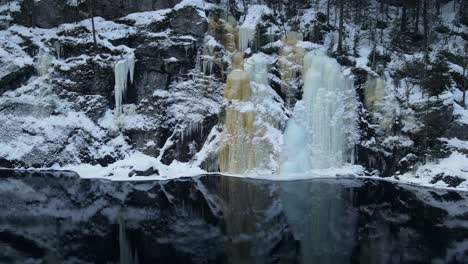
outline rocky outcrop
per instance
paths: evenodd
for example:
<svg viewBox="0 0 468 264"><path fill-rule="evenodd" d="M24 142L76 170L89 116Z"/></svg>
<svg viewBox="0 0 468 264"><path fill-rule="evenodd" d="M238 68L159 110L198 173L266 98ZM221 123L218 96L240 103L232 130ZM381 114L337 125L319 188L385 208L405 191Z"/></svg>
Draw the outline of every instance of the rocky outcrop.
<svg viewBox="0 0 468 264"><path fill-rule="evenodd" d="M113 107L114 103L114 70L112 64L115 62L109 54L100 54L100 56L83 58L71 58L67 60L67 64L61 67L57 67L55 74L54 72L53 84L61 88L79 95L99 95L105 97L110 104L109 107Z"/></svg>
<svg viewBox="0 0 468 264"><path fill-rule="evenodd" d="M189 38L181 38L176 37L156 42L148 41L138 46L135 51L137 61L135 71L136 102L138 103L142 100L151 96L155 89L167 90L171 83L183 74L187 74L188 70L194 68L195 64L195 57L197 53L197 43L195 39Z"/></svg>
<svg viewBox="0 0 468 264"><path fill-rule="evenodd" d="M4 66L6 67L1 70L6 72L3 76L0 76L0 95L5 92L10 90L14 90L24 84L25 84L28 79L34 75L35 71L34 67L31 65L18 66L9 64Z"/></svg>
<svg viewBox="0 0 468 264"><path fill-rule="evenodd" d="M66 1L60 0L43 0L39 1L29 0L23 0L21 4L21 11L14 13L14 22L25 26L32 27L49 28L56 27L64 23L70 23L80 21L91 17L91 14L108 19L113 19L125 16L131 13L172 8L181 1L179 0L120 0L116 1L110 0L101 0L97 1L85 0Z"/></svg>

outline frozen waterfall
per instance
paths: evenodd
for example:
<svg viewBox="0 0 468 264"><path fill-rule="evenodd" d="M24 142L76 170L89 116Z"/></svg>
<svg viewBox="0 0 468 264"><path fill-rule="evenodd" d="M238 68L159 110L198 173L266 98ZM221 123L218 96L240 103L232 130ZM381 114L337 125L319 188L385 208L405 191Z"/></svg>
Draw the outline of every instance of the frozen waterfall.
<svg viewBox="0 0 468 264"><path fill-rule="evenodd" d="M114 65L115 83L114 89L115 95L115 110L114 114L117 119L122 113L123 106L122 106L125 95L127 90L128 76L130 76L130 82L133 83L134 75L135 58L132 54L125 59L119 61Z"/></svg>
<svg viewBox="0 0 468 264"><path fill-rule="evenodd" d="M296 104L292 118L288 122L284 137L284 142L281 160L281 173L300 173L318 169L324 169L341 166L348 162L352 162L354 144L357 132L355 122L357 104L352 80L343 74L340 66L335 59L329 57L321 51L311 51L304 58L304 83L303 100Z"/></svg>
<svg viewBox="0 0 468 264"><path fill-rule="evenodd" d="M223 142L218 157L221 172L234 173L259 172L270 172L278 168L277 162L280 152L281 138L281 131L280 127L284 127L286 116L282 108L281 99L268 84L268 66L274 62L274 58L262 53L255 54L246 61L244 70L242 53L236 53L233 58L233 70L228 76L226 85L225 98L228 102L225 114L223 137Z"/></svg>
<svg viewBox="0 0 468 264"><path fill-rule="evenodd" d="M40 76L44 76L44 75L48 74L49 70L51 67L53 63L54 57L47 52L42 49L38 52L37 59L34 65L36 70Z"/></svg>

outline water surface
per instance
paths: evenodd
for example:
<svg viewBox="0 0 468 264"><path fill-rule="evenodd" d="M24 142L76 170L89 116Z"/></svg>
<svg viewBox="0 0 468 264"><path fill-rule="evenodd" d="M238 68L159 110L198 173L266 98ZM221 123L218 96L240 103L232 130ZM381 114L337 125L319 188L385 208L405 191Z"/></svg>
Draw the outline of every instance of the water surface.
<svg viewBox="0 0 468 264"><path fill-rule="evenodd" d="M0 171L0 263L254 263L468 263L468 193L414 187L367 179L316 179L300 181L276 182L217 176L205 176L167 181L127 182L81 179L72 173L41 173Z"/></svg>

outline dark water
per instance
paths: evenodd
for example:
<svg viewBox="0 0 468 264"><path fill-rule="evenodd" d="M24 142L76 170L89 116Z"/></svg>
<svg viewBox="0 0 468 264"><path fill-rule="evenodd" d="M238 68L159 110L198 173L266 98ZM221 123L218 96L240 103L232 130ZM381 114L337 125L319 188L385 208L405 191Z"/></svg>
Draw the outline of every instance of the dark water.
<svg viewBox="0 0 468 264"><path fill-rule="evenodd" d="M418 188L370 180L322 179L292 182L269 182L214 176L210 176L161 182L113 182L98 180L81 180L71 173L14 173L0 170L0 263L301 263L468 263L468 193Z"/></svg>

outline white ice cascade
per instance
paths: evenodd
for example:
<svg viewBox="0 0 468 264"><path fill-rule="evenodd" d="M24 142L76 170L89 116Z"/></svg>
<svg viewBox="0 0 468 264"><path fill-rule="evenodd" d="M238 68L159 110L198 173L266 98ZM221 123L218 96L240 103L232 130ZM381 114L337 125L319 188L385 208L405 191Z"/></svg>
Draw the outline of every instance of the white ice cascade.
<svg viewBox="0 0 468 264"><path fill-rule="evenodd" d="M129 55L128 57L117 62L114 67L115 81L114 91L115 93L115 110L114 114L116 118L120 116L123 112L123 108L122 103L127 90L128 77L130 74L130 82L133 83L134 75L135 59L134 55Z"/></svg>
<svg viewBox="0 0 468 264"><path fill-rule="evenodd" d="M357 102L352 82L349 78L342 73L341 67L336 60L329 57L322 52L316 50L308 53L304 58L304 83L303 100L296 104L292 118L288 122L284 137L284 143L281 161L281 173L300 173L318 169L324 169L343 166L346 162L353 162L353 148L357 136L355 120L356 116Z"/></svg>
<svg viewBox="0 0 468 264"><path fill-rule="evenodd" d="M54 57L47 52L42 49L38 53L36 62L34 64L34 68L35 66L36 70L40 76L43 76L47 74L53 63Z"/></svg>
<svg viewBox="0 0 468 264"><path fill-rule="evenodd" d="M246 60L245 69L249 74L251 78L252 98L255 108L256 118L254 124L255 135L253 142L256 164L256 172L261 173L265 172L278 171L279 166L278 161L281 152L282 136L282 129L285 125L287 117L283 107L284 103L283 101L270 86L268 80L268 72L271 65L275 62L274 58L265 54L260 52L255 54Z"/></svg>

